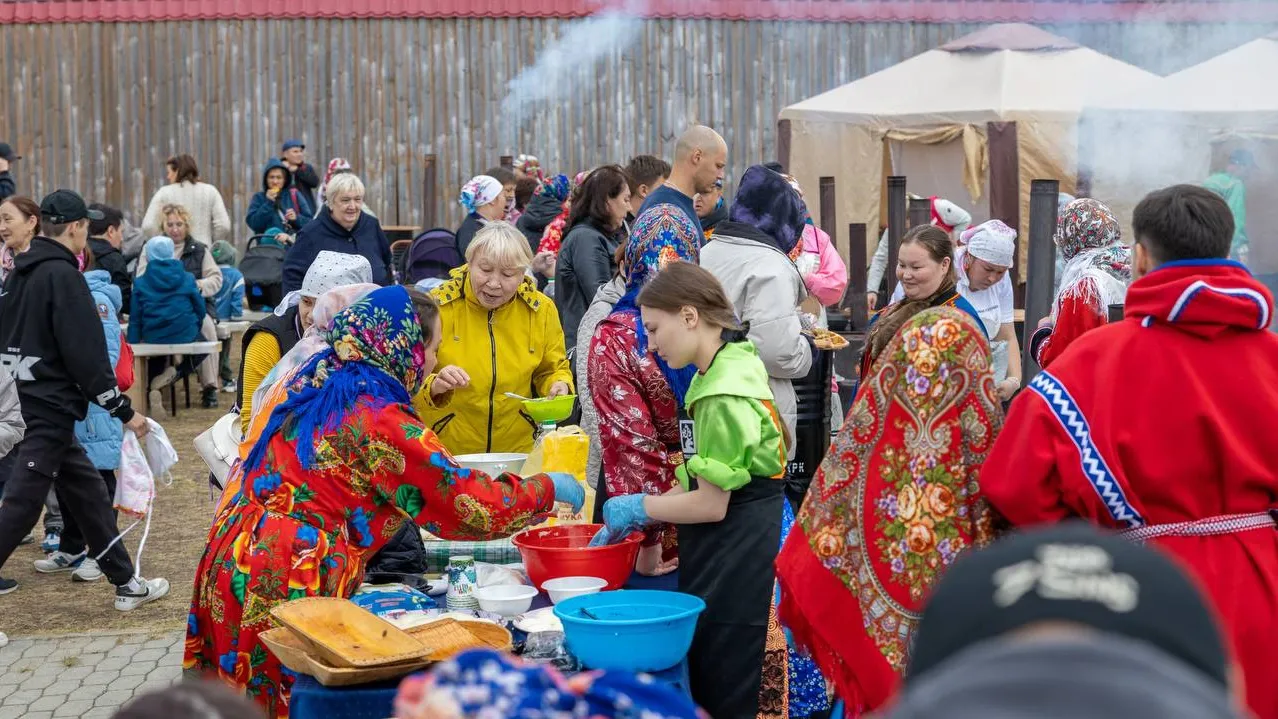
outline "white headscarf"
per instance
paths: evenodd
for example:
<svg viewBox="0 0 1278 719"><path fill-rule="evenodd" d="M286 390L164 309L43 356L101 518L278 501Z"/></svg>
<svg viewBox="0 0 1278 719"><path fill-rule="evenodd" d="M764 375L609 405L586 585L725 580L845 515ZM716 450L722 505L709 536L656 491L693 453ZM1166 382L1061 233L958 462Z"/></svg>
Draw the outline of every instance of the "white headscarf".
<svg viewBox="0 0 1278 719"><path fill-rule="evenodd" d="M330 251L320 251L307 271L301 289L289 292L275 309L275 315L282 316L291 308L297 305L303 297L314 299L337 287L372 282L372 270L370 262L363 255L342 253Z"/></svg>
<svg viewBox="0 0 1278 719"><path fill-rule="evenodd" d="M463 186L460 196L459 201L468 214L475 213L478 208L489 204L498 198L503 193L503 185L496 179L487 175L480 175L473 178Z"/></svg>
<svg viewBox="0 0 1278 719"><path fill-rule="evenodd" d="M960 236L967 247L967 251L971 256L1001 267L1012 267L1017 232L999 220L990 220L982 224L962 232Z"/></svg>

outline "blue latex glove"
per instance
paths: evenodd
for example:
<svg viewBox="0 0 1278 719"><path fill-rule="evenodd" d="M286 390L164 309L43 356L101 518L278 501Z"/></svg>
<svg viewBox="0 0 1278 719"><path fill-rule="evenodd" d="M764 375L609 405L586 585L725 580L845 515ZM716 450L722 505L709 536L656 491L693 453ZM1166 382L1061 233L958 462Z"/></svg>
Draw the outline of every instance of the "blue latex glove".
<svg viewBox="0 0 1278 719"><path fill-rule="evenodd" d="M580 512L584 506L585 496L585 490L572 474L561 472L551 472L546 474L553 480L556 502L570 503L574 512Z"/></svg>
<svg viewBox="0 0 1278 719"><path fill-rule="evenodd" d="M645 494L640 493L620 496L608 499L603 507L604 528L599 530L592 539L589 546L594 547L604 546L621 541L632 532L648 525L651 521L644 506Z"/></svg>

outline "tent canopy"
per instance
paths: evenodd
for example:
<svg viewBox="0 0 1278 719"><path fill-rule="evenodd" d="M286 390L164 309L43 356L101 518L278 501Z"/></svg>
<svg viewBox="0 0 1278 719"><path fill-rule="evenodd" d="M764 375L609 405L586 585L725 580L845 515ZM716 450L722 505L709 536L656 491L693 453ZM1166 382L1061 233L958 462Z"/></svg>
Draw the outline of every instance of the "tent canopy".
<svg viewBox="0 0 1278 719"><path fill-rule="evenodd" d="M790 169L805 186L816 186L820 177L835 177L838 227L828 229L846 253L846 222L866 222L872 250L878 236L883 175L899 155L909 154L902 166L919 177L918 168L930 165L921 175L927 179L967 176L951 199L972 209L975 220L980 221L987 161L984 137L988 122L1017 121L1022 234L1028 227L1028 190L1031 179L1046 177L1061 179L1063 191L1072 191L1076 174L1077 117L1093 97L1122 88L1129 92L1158 81L1155 75L1024 23L991 26L883 70L785 108L779 117L791 121ZM942 189L910 182L910 192L940 195ZM900 153L890 146L891 161L885 163L885 138L908 150ZM937 130L951 130L946 139L937 141ZM954 151L957 142L964 144L964 153ZM971 141L973 133L981 135L979 144Z"/></svg>

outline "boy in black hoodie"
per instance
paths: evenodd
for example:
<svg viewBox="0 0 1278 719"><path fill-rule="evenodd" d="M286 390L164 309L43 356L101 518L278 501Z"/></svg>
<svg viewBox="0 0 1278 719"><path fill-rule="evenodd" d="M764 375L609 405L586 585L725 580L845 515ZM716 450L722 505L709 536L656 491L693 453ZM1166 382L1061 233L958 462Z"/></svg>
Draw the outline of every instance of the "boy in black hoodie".
<svg viewBox="0 0 1278 719"><path fill-rule="evenodd" d="M118 540L111 502L101 477L74 438L74 422L85 418L89 400L99 404L141 438L147 433L147 421L118 389L93 300L75 259L86 248L89 220L103 220L102 213L88 209L82 197L71 190L56 190L41 202L42 228L50 236L35 236L28 251L19 256L0 293L0 365L15 378L27 431L0 507L0 568L37 520L45 495L55 483L64 502L63 511L71 514L83 531L91 556L96 556L101 570L116 586L115 608L125 612L168 594L167 580L138 578L127 552ZM0 594L15 590L17 582L0 578Z"/></svg>

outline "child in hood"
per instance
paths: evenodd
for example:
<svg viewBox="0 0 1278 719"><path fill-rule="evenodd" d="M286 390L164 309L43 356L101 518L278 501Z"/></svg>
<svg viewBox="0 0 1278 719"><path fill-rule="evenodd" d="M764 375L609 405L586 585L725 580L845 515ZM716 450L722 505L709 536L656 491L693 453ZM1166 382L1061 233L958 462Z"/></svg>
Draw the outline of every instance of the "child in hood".
<svg viewBox="0 0 1278 719"><path fill-rule="evenodd" d="M637 298L650 349L676 369L694 364L698 371L685 396L688 418L681 418L680 434L685 462L675 473L681 485L663 495L632 494L609 499L603 509L605 526L591 542L595 546L617 540L654 521L677 524L679 533L679 591L702 597L707 606L689 654L691 692L696 703L714 717L788 716L786 687L787 651L783 634L769 630L774 586L772 567L782 539L787 438L769 386L767 370L737 319L724 289L710 272L690 263L674 262L657 274Z"/></svg>

